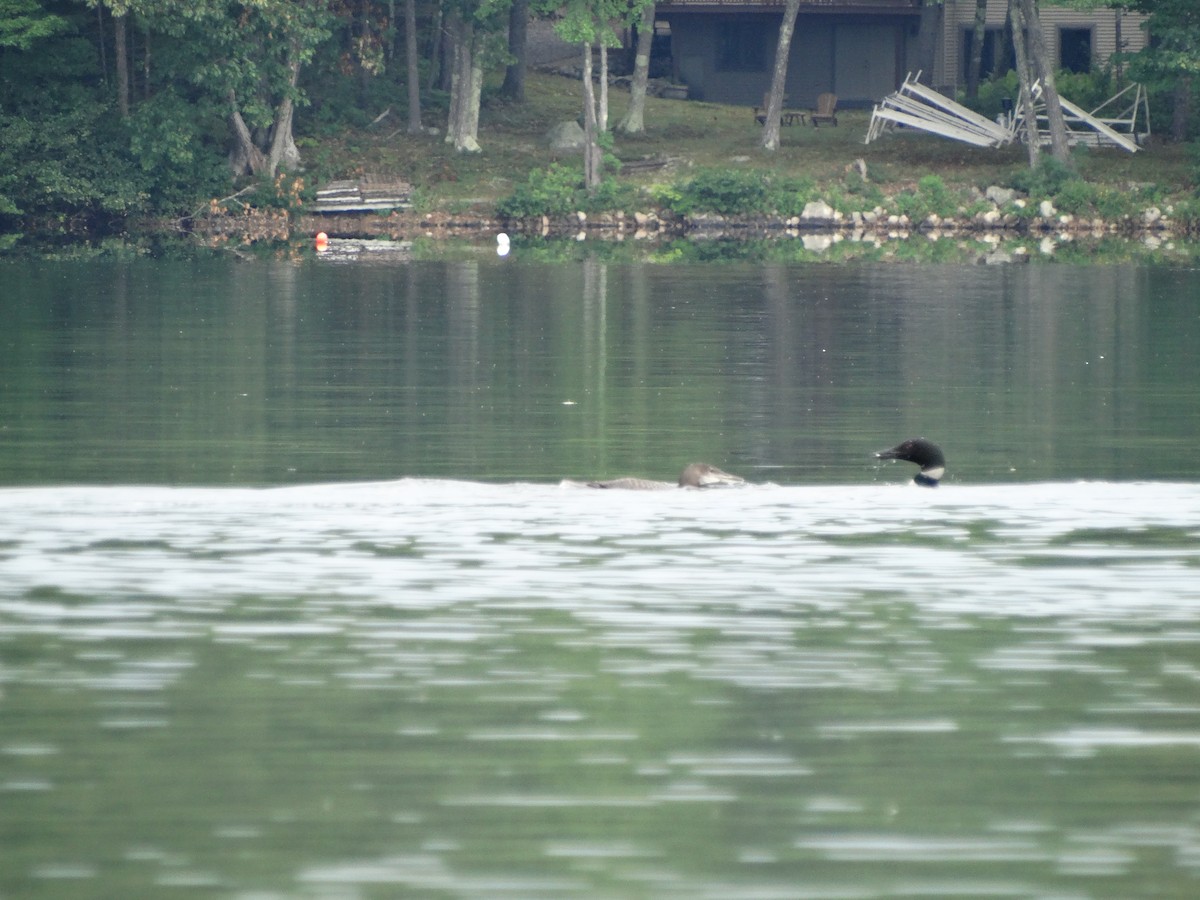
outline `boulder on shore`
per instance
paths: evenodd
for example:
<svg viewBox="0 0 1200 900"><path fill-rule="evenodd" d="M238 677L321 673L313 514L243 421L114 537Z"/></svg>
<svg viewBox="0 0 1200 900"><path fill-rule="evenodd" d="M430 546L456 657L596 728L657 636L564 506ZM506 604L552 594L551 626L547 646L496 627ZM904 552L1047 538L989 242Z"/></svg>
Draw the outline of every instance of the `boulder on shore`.
<svg viewBox="0 0 1200 900"><path fill-rule="evenodd" d="M582 152L585 142L585 135L583 130L576 121L570 120L561 123L550 129L546 136L546 141L551 150L559 152Z"/></svg>

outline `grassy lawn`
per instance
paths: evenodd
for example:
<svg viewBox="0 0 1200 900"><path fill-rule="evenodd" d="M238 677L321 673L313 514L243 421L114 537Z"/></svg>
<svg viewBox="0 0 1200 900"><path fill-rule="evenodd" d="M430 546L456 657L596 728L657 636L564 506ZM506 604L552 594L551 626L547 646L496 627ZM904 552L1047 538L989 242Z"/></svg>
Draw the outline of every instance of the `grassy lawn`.
<svg viewBox="0 0 1200 900"><path fill-rule="evenodd" d="M988 150L920 133L891 133L868 145L863 144L870 110L839 111L839 127L788 126L781 130L781 148L772 154L760 149L761 130L748 107L648 97L646 108L647 134L638 137L616 135L615 152L622 160L657 157L670 159L668 167L621 177L642 186L685 179L690 170L733 167L811 179L819 185L840 183L855 159L864 159L871 181L890 194L911 187L924 175L937 174L951 187L979 186L1002 183L1028 165L1023 145ZM524 181L530 171L558 161L570 164L579 157L559 158L546 146L544 136L553 125L579 116L582 103L580 82L566 77L530 71L527 83L527 102L518 105L491 98L482 110L479 140L484 152L475 155L457 154L444 141L444 110L426 110L424 122L439 129L439 135L409 137L396 119L333 139L307 140L302 150L320 180L372 171L400 175L415 184L418 208L459 210L490 207ZM1085 149L1077 155L1078 171L1088 182L1118 186L1152 183L1168 186L1170 191L1191 193L1194 172L1184 147L1157 142L1135 155L1116 149ZM618 122L630 99L624 90L610 93L610 123Z"/></svg>

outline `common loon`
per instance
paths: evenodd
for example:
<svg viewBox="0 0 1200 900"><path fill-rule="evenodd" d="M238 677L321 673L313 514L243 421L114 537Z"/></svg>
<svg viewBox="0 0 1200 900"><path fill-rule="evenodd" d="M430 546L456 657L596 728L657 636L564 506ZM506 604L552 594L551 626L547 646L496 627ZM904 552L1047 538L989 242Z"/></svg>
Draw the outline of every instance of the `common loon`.
<svg viewBox="0 0 1200 900"><path fill-rule="evenodd" d="M632 477L626 477L610 480L588 482L587 487L602 489L652 490L668 489L676 487L702 488L727 485L741 485L745 480L706 463L692 463L685 467L680 474L676 486L668 482Z"/></svg>
<svg viewBox="0 0 1200 900"><path fill-rule="evenodd" d="M913 480L916 484L927 487L936 487L945 473L945 460L942 450L935 444L925 438L914 438L905 441L893 448L875 453L876 458L907 461L914 463L921 467Z"/></svg>

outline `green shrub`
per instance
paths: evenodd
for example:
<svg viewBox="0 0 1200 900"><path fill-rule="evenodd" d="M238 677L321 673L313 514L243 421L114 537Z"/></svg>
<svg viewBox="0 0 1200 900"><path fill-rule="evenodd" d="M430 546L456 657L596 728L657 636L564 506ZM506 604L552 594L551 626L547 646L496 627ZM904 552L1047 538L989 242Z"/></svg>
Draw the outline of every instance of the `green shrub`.
<svg viewBox="0 0 1200 900"><path fill-rule="evenodd" d="M772 179L767 182L767 195L764 202L764 208L785 216L795 216L801 213L807 203L816 198L817 190L815 183L809 177Z"/></svg>
<svg viewBox="0 0 1200 900"><path fill-rule="evenodd" d="M94 217L121 216L144 209L145 193L122 145L125 135L109 109L97 105L73 107L64 111L48 111L41 116L0 115L0 212L7 215Z"/></svg>
<svg viewBox="0 0 1200 900"><path fill-rule="evenodd" d="M1060 70L1056 75L1056 87L1059 94L1085 110L1090 110L1098 107L1116 93L1115 82L1111 70L1106 69L1098 71L1079 73ZM1125 97L1132 100L1132 92Z"/></svg>
<svg viewBox="0 0 1200 900"><path fill-rule="evenodd" d="M1186 232L1192 235L1200 234L1200 198L1189 198L1175 204L1172 215L1180 224Z"/></svg>
<svg viewBox="0 0 1200 900"><path fill-rule="evenodd" d="M956 214L960 205L960 199L957 193L948 188L940 176L931 174L920 178L915 190L902 192L895 197L892 206L900 213L908 216L909 220L915 223L920 223L933 214L943 217L952 216Z"/></svg>
<svg viewBox="0 0 1200 900"><path fill-rule="evenodd" d="M582 170L555 163L547 168L532 171L524 184L517 186L511 195L499 201L496 208L497 216L506 219L519 219L544 215L561 216L582 208L584 196Z"/></svg>
<svg viewBox="0 0 1200 900"><path fill-rule="evenodd" d="M684 214L696 212L713 212L725 215L759 213L767 210L769 193L767 183L761 172L742 169L712 169L699 172L689 181L679 187L679 195L674 211Z"/></svg>
<svg viewBox="0 0 1200 900"><path fill-rule="evenodd" d="M230 177L223 147L227 126L222 115L177 95L175 91L168 89L138 104L129 120L130 152L141 173L141 179L149 196L151 208L157 211L177 211L195 204L198 198L218 196L229 186Z"/></svg>
<svg viewBox="0 0 1200 900"><path fill-rule="evenodd" d="M1075 215L1087 215L1097 208L1098 191L1092 184L1081 179L1073 179L1064 183L1058 192L1051 199L1058 210Z"/></svg>
<svg viewBox="0 0 1200 900"><path fill-rule="evenodd" d="M1078 177L1069 166L1048 155L1043 155L1036 167L1017 170L1008 182L1008 186L1026 193L1032 198L1036 197L1049 198L1058 194L1067 182Z"/></svg>
<svg viewBox="0 0 1200 900"><path fill-rule="evenodd" d="M1004 111L1004 100L1011 100L1015 108L1020 95L1018 78L1015 70L982 82L979 86L977 98L969 103L964 97L959 97L960 101L982 115L993 120Z"/></svg>

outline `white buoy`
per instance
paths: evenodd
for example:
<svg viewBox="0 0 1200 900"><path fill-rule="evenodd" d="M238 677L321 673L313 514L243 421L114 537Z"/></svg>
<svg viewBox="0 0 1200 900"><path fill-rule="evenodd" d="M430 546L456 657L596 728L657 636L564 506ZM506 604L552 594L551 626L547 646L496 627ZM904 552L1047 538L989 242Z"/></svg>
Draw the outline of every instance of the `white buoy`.
<svg viewBox="0 0 1200 900"><path fill-rule="evenodd" d="M496 236L497 246L497 254L502 257L507 256L510 250L510 237L505 233L501 232Z"/></svg>

